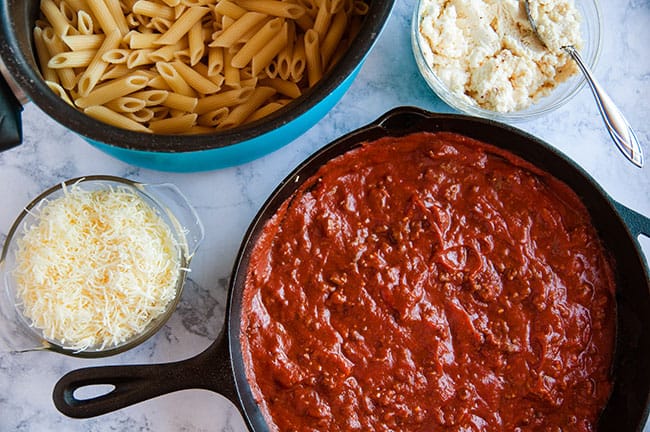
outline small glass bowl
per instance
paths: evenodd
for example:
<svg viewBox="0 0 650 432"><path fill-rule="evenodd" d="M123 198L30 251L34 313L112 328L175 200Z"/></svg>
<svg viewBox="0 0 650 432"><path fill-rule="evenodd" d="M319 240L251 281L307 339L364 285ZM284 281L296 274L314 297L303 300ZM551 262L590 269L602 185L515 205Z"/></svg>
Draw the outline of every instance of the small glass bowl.
<svg viewBox="0 0 650 432"><path fill-rule="evenodd" d="M411 28L411 41L414 55L419 71L431 89L447 104L458 111L467 114L504 122L520 122L534 119L552 111L565 104L583 88L586 82L581 72L579 72L525 109L511 112L499 112L483 108L466 100L451 92L443 82L437 76L425 59L426 41L420 37L419 27L424 0L418 0L413 16ZM581 29L583 40L583 46L580 53L586 63L593 70L599 59L601 48L602 21L598 0L575 0L575 5L582 16Z"/></svg>
<svg viewBox="0 0 650 432"><path fill-rule="evenodd" d="M4 291L0 296L0 347L1 351L18 352L41 350L49 350L77 357L103 357L117 354L132 348L145 341L159 330L173 313L180 299L190 261L204 237L203 226L194 209L176 186L171 184L159 184L155 185L138 183L122 178L110 176L88 176L65 181L47 190L33 200L18 216L9 231L0 256L0 279L4 281ZM16 267L17 239L24 234L26 229L38 222L38 209L44 202L56 199L64 195L66 189L78 184L86 191L117 189L127 190L134 193L153 209L169 227L178 250L180 264L175 296L167 305L164 312L150 322L143 331L117 345L89 347L83 350L78 350L62 345L59 341L48 338L25 317L17 300L17 287L12 273Z"/></svg>

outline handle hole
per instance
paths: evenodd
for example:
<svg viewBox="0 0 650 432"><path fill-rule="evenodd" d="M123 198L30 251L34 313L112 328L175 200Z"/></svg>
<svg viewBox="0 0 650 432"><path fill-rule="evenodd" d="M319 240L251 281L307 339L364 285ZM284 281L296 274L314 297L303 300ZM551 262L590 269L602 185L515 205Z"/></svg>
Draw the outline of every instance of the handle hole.
<svg viewBox="0 0 650 432"><path fill-rule="evenodd" d="M109 394L115 390L115 385L107 384L99 384L97 385L89 385L81 387L77 389L73 392L73 397L78 400L88 400L93 399Z"/></svg>

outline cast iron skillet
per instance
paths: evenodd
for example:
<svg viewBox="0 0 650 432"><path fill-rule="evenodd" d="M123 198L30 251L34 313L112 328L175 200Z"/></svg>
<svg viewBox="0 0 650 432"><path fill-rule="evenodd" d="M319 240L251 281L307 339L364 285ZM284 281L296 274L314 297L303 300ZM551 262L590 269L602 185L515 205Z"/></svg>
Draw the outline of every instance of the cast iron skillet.
<svg viewBox="0 0 650 432"><path fill-rule="evenodd" d="M419 131L447 131L456 132L500 147L520 156L568 184L580 197L587 207L606 247L616 261L617 299L617 341L613 372L615 379L613 393L599 423L599 431L641 431L648 416L648 399L650 387L650 367L646 364L650 354L650 290L649 270L636 239L640 234L650 235L650 220L612 200L582 169L539 139L515 129L492 121L464 116L434 114L416 108L400 107L387 113L374 122L331 143L310 157L282 182L265 203L251 224L242 242L231 276L225 328L217 340L204 352L187 360L166 364L85 368L68 373L55 386L53 396L56 407L70 417L90 417L110 412L153 397L182 389L199 388L211 390L226 396L238 407L251 430L264 431L268 429L255 402L246 379L240 344L240 317L242 310L242 292L252 249L266 222L292 193L323 164L366 141L371 141L386 136L400 136ZM82 386L109 384L115 386L113 391L93 399L81 400L74 397L74 392Z"/></svg>

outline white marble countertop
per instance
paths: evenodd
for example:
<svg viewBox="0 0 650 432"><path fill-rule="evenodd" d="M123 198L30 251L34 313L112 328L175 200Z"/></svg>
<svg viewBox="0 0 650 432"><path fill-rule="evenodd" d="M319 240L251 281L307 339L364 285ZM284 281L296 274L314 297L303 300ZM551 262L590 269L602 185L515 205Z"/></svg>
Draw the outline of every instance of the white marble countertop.
<svg viewBox="0 0 650 432"><path fill-rule="evenodd" d="M241 166L216 171L192 174L174 174L152 171L124 164L100 152L46 116L33 103L26 106L23 114L24 144L0 155L0 242L4 240L13 220L23 207L43 190L66 179L90 174L110 174L150 183L173 182L188 196L205 224L206 238L192 263L192 271L179 308L162 331L141 346L124 354L98 360L76 359L50 352L0 353L0 431L244 431L243 421L227 399L208 391L188 390L160 397L117 412L87 420L70 419L59 413L53 405L51 394L55 382L69 370L94 365L152 363L186 359L202 351L214 340L223 324L227 282L233 261L246 228L269 193L304 158L333 139L368 123L395 106L412 105L439 112L452 111L432 94L418 73L410 50L409 28L415 0L397 0L394 11L384 32L349 91L327 116L305 134L287 146L264 158ZM585 87L580 94L559 110L545 117L515 126L536 135L562 151L590 173L615 200L650 217L650 162L642 169L635 168L620 155L604 129L591 94ZM650 160L650 3L646 0L601 0L604 22L604 44L596 74L633 125ZM647 257L650 250L650 240L641 241Z"/></svg>

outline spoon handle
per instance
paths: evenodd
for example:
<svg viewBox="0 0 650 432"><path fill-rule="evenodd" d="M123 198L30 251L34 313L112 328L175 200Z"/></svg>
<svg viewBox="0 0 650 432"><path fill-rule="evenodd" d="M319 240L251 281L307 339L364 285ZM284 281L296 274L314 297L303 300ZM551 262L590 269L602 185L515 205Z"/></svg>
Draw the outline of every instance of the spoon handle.
<svg viewBox="0 0 650 432"><path fill-rule="evenodd" d="M598 83L589 69L582 59L577 50L571 46L567 46L563 48L575 61L583 73L590 87L595 98L600 112L604 120L607 130L621 152L633 163L638 167L642 167L644 162L643 153L637 137L630 125L612 100L604 90Z"/></svg>

